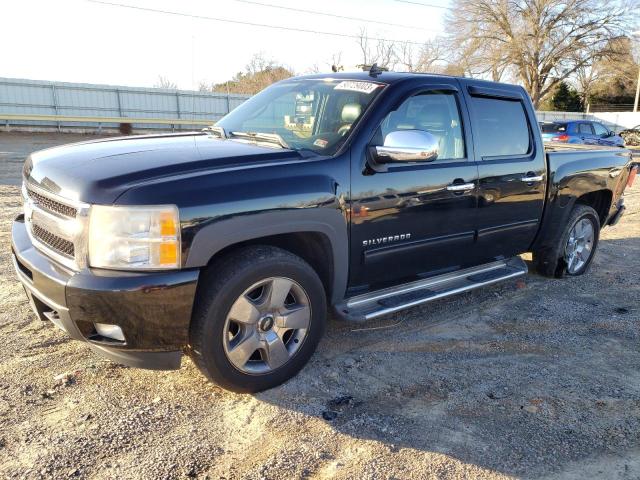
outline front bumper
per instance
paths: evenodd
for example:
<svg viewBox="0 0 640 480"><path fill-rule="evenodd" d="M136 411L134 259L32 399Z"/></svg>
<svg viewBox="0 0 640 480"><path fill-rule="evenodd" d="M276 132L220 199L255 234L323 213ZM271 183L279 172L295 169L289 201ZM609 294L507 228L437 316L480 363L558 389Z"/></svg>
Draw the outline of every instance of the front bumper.
<svg viewBox="0 0 640 480"><path fill-rule="evenodd" d="M184 270L169 272L122 272L94 269L78 272L72 271L48 258L33 246L27 232L23 217L18 216L12 226L12 246L14 266L34 311L42 321L50 321L63 330L72 338L86 342L95 352L116 362L134 367L163 370L179 368L183 351L188 342L188 332L195 295L199 270ZM96 331L94 323L118 324L124 334L125 340L119 341L100 336Z"/></svg>

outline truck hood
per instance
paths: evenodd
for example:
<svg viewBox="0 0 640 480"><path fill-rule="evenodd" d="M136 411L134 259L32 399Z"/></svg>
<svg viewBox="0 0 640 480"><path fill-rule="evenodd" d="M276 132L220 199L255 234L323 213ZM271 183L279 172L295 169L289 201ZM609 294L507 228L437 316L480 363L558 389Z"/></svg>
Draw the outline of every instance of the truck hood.
<svg viewBox="0 0 640 480"><path fill-rule="evenodd" d="M169 134L125 137L97 140L60 146L36 152L30 155L25 162L24 175L29 182L68 199L97 204L111 204L123 193L132 187L162 178L166 180L193 172L211 173L217 170L226 170L254 164L301 158L296 151L268 147L228 140L222 140L210 134L197 132L186 134Z"/></svg>

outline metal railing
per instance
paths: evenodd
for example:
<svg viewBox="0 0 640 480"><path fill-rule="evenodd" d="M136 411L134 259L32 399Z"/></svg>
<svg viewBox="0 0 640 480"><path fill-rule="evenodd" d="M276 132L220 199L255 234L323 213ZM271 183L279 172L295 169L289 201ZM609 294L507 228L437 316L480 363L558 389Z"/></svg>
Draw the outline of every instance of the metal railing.
<svg viewBox="0 0 640 480"><path fill-rule="evenodd" d="M213 92L131 87L0 78L0 126L45 127L96 128L108 127L117 129L120 124L130 124L133 128L164 129L171 125L171 129L212 124L246 100L250 96Z"/></svg>
<svg viewBox="0 0 640 480"><path fill-rule="evenodd" d="M169 125L172 129L176 126L206 126L211 125L216 121L212 120L175 119L155 118L107 117L72 116L35 114L28 115L10 114L0 113L0 120L4 122L7 127L13 122L56 122L57 124L66 123L93 123L98 124L98 130L101 129L102 124L112 124Z"/></svg>

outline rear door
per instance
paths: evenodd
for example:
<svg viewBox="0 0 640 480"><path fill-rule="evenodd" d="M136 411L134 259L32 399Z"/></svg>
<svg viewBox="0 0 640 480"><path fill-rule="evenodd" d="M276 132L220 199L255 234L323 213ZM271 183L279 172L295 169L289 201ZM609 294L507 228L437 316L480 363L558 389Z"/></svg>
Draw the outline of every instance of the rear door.
<svg viewBox="0 0 640 480"><path fill-rule="evenodd" d="M470 115L476 159L478 164L479 182L479 197L477 219L477 250L482 253L485 261L510 257L528 250L535 236L543 212L546 184L546 159L531 103L526 94L520 87L508 86L488 86L483 82L463 80Z"/></svg>
<svg viewBox="0 0 640 480"><path fill-rule="evenodd" d="M599 143L594 131L592 124L589 122L580 122L577 126L577 133L580 143L591 145L594 145Z"/></svg>

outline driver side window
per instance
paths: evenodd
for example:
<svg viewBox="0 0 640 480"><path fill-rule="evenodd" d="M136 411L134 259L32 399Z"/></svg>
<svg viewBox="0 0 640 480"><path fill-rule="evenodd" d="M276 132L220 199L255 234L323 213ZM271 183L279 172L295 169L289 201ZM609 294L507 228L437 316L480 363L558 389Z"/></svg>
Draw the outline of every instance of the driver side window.
<svg viewBox="0 0 640 480"><path fill-rule="evenodd" d="M415 95L405 100L398 109L389 113L380 126L381 144L390 132L406 130L420 130L425 131L433 135L438 139L439 149L438 159L460 159L465 158L465 152L462 128L457 102L454 94L445 92L431 91Z"/></svg>

